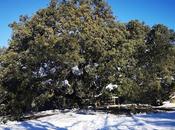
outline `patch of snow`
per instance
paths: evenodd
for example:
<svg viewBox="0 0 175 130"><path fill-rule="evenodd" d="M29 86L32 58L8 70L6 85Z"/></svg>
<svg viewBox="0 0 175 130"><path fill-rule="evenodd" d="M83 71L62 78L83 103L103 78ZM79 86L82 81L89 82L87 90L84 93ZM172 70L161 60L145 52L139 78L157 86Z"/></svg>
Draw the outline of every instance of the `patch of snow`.
<svg viewBox="0 0 175 130"><path fill-rule="evenodd" d="M83 72L79 69L77 65L73 67L72 68L72 73L79 76L83 74Z"/></svg>
<svg viewBox="0 0 175 130"><path fill-rule="evenodd" d="M28 68L25 66L23 66L22 69L25 70Z"/></svg>
<svg viewBox="0 0 175 130"><path fill-rule="evenodd" d="M146 49L145 52L149 52L149 49Z"/></svg>
<svg viewBox="0 0 175 130"><path fill-rule="evenodd" d="M49 71L53 74L56 72L56 68L53 68Z"/></svg>
<svg viewBox="0 0 175 130"><path fill-rule="evenodd" d="M171 103L170 101L164 101L162 106L159 107L168 108L174 108L175 110L175 103Z"/></svg>
<svg viewBox="0 0 175 130"><path fill-rule="evenodd" d="M95 98L96 96L96 98L101 96L102 94L101 92L100 94L94 96Z"/></svg>
<svg viewBox="0 0 175 130"><path fill-rule="evenodd" d="M158 77L157 76L157 80L162 80L164 78Z"/></svg>
<svg viewBox="0 0 175 130"><path fill-rule="evenodd" d="M77 28L75 32L76 33L80 33L80 32Z"/></svg>
<svg viewBox="0 0 175 130"><path fill-rule="evenodd" d="M47 76L47 75L44 68L42 67L40 67L39 72L38 72L40 77L44 77Z"/></svg>
<svg viewBox="0 0 175 130"><path fill-rule="evenodd" d="M97 67L100 65L98 63L94 63L94 66Z"/></svg>
<svg viewBox="0 0 175 130"><path fill-rule="evenodd" d="M121 69L121 67L117 67L117 70L120 71Z"/></svg>
<svg viewBox="0 0 175 130"><path fill-rule="evenodd" d="M37 77L37 72L32 72L34 77Z"/></svg>
<svg viewBox="0 0 175 130"><path fill-rule="evenodd" d="M57 33L57 36L59 36L63 33Z"/></svg>
<svg viewBox="0 0 175 130"><path fill-rule="evenodd" d="M171 99L175 99L175 95L171 97Z"/></svg>
<svg viewBox="0 0 175 130"><path fill-rule="evenodd" d="M118 85L113 85L111 82L110 84L106 86L106 90L107 88L110 92L111 91L116 88L118 88Z"/></svg>
<svg viewBox="0 0 175 130"><path fill-rule="evenodd" d="M64 86L71 86L69 83L69 81L67 79L62 82Z"/></svg>
<svg viewBox="0 0 175 130"><path fill-rule="evenodd" d="M98 80L99 78L99 76L97 75L95 75L95 79Z"/></svg>
<svg viewBox="0 0 175 130"><path fill-rule="evenodd" d="M53 80L51 79L47 79L49 80L42 81L42 84L51 84Z"/></svg>
<svg viewBox="0 0 175 130"><path fill-rule="evenodd" d="M47 68L48 66L48 64L46 63L44 63L44 68Z"/></svg>
<svg viewBox="0 0 175 130"><path fill-rule="evenodd" d="M133 74L132 79L136 80L138 78L136 77L138 76L134 75Z"/></svg>
<svg viewBox="0 0 175 130"><path fill-rule="evenodd" d="M175 45L175 41L171 41L170 44Z"/></svg>
<svg viewBox="0 0 175 130"><path fill-rule="evenodd" d="M143 80L140 84L139 82L139 85L143 85Z"/></svg>
<svg viewBox="0 0 175 130"><path fill-rule="evenodd" d="M120 74L119 76L121 79L122 75L122 74Z"/></svg>
<svg viewBox="0 0 175 130"><path fill-rule="evenodd" d="M69 31L69 35L74 34L74 31Z"/></svg>

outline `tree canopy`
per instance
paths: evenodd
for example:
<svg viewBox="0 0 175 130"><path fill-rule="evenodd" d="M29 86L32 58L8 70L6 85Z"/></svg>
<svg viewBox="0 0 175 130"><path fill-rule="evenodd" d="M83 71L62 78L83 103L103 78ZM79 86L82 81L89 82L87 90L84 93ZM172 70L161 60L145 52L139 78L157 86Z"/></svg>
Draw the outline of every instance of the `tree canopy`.
<svg viewBox="0 0 175 130"><path fill-rule="evenodd" d="M107 3L103 0L64 0L57 2L57 0L51 0L49 6L36 12L32 17L20 16L20 22L13 22L10 26L13 31L13 35L9 43L9 47L0 57L0 93L2 101L0 103L1 114L11 114L18 115L26 112L58 108L64 108L83 107L89 105L93 105L97 102L103 103L104 99L113 95L117 95L124 98L126 102L156 104L157 100L166 100L174 88L175 49L174 47L175 35L174 31L169 29L165 26L160 24L150 27L136 20L132 20L126 24L117 21L113 15L111 10ZM116 87L110 91L106 86L113 83Z"/></svg>

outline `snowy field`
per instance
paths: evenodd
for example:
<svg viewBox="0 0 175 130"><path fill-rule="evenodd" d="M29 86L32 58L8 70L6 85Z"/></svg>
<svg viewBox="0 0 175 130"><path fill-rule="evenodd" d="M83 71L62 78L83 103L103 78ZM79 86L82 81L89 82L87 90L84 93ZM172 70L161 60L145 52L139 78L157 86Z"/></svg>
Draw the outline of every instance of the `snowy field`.
<svg viewBox="0 0 175 130"><path fill-rule="evenodd" d="M0 130L175 130L175 111L173 112L162 113L146 114L141 114L128 116L122 115L115 115L107 113L101 112L84 112L70 111L64 112L64 113L57 110L55 111L47 111L39 113L40 114L53 114L54 112L54 115L49 116L36 119L37 120L32 120L20 122L13 121L13 122L9 121L5 124L0 124Z"/></svg>

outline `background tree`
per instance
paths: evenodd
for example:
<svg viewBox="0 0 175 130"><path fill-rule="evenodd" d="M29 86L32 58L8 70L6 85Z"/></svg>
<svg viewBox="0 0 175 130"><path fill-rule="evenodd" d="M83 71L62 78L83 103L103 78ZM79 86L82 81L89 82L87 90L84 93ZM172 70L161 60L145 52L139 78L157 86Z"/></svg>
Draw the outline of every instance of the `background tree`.
<svg viewBox="0 0 175 130"><path fill-rule="evenodd" d="M143 73L141 69L140 71L140 66L138 66L139 58L139 54L141 50L144 50L145 46L145 39L151 28L143 23L142 23L137 20L132 20L126 24L126 29L128 33L127 35L126 42L122 48L123 52L120 55L124 54L125 60L126 62L127 63L122 66L122 72L121 85L119 88L119 90L120 96L124 97L126 102L139 102L142 100L140 96L142 94L141 92L142 88L140 88L140 84L142 83L143 79L139 80L137 78ZM145 76L144 78L146 78Z"/></svg>
<svg viewBox="0 0 175 130"><path fill-rule="evenodd" d="M146 76L140 79L143 92L142 97L144 99L149 103L156 104L157 99L158 100L167 100L169 94L172 90L172 85L173 75L172 75L174 71L174 58L173 58L175 53L174 50L174 46L175 45L171 44L174 38L173 39L173 34L168 28L163 25L158 25L152 26L152 28L149 32L145 40L144 46L140 49L139 56L139 60L138 65L143 72L142 76ZM147 96L148 94L152 96Z"/></svg>

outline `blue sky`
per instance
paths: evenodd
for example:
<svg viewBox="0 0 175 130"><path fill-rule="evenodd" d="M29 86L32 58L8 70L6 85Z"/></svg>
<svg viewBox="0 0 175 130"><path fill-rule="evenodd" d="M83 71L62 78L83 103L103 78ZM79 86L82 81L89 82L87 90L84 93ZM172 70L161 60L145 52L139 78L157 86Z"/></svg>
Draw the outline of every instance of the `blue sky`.
<svg viewBox="0 0 175 130"><path fill-rule="evenodd" d="M107 0L107 1L112 8L112 10L118 21L124 22L128 22L129 20L136 19L143 21L147 24L151 26L158 23L162 23L170 28L175 30L175 18L174 14L175 10L175 0ZM14 21L18 21L19 16L23 14L23 15L27 15L26 14L30 16L36 12L37 10L48 6L49 0L1 0L0 3L0 46L8 46L8 39L10 39L11 35L11 29L7 26Z"/></svg>

